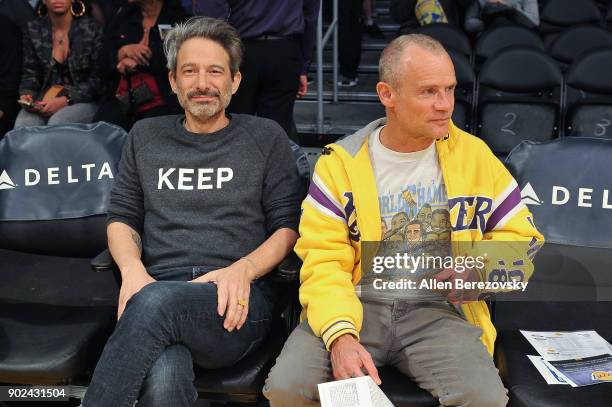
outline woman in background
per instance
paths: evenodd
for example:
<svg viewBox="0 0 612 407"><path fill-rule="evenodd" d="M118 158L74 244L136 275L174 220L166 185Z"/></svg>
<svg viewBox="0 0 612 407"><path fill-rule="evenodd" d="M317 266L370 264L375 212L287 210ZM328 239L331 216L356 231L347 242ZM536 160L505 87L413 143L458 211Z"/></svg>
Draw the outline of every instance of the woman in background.
<svg viewBox="0 0 612 407"><path fill-rule="evenodd" d="M109 23L106 32L103 52L100 62L106 82L110 84L105 101L95 117L95 121L105 121L119 125L129 130L135 121L143 118L180 113L182 110L169 86L166 60L163 50L163 38L166 31L175 24L184 20L188 17L179 0L133 0L123 6Z"/></svg>
<svg viewBox="0 0 612 407"><path fill-rule="evenodd" d="M85 6L82 1L58 0L42 0L37 9L38 17L29 23L23 31L23 62L21 80L19 91L22 108L17 117L14 127L67 123L86 123L91 121L98 107L96 103L102 92L102 82L96 68L96 64L102 47L102 31L97 22L85 15Z"/></svg>

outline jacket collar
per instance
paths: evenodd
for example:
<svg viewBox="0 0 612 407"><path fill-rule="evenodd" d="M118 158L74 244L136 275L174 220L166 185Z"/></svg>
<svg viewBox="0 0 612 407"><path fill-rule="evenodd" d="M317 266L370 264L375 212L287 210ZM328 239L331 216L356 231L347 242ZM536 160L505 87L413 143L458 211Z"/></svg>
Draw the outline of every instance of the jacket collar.
<svg viewBox="0 0 612 407"><path fill-rule="evenodd" d="M379 127L386 125L387 121L387 117L385 117L374 120L356 132L341 139L335 143L337 145L341 147L353 158L355 157L364 143L371 133ZM457 139L461 130L457 128L451 120L449 127L449 132L447 136L436 141L438 150L442 144L446 144L446 148L449 150L455 146Z"/></svg>

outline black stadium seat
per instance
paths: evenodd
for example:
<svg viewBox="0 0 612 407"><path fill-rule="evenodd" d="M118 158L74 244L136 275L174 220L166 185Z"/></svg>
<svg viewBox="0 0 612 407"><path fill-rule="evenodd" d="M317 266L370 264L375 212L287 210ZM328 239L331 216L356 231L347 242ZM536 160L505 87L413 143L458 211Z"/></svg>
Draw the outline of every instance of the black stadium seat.
<svg viewBox="0 0 612 407"><path fill-rule="evenodd" d="M422 26L415 32L422 34L427 35L437 40L448 50L453 50L467 57L471 62L472 54L472 48L469 39L463 31L456 27L450 24L440 23L435 23Z"/></svg>
<svg viewBox="0 0 612 407"><path fill-rule="evenodd" d="M475 76L469 60L463 55L450 49L448 52L453 62L457 81L457 86L455 92L455 105L452 118L456 126L466 131L471 132L472 124L472 117L474 97Z"/></svg>
<svg viewBox="0 0 612 407"><path fill-rule="evenodd" d="M101 123L90 125L69 125L23 128L11 131L0 142L0 318L0 382L16 384L68 384L83 379L85 371L93 367L116 320L117 285L112 275L92 273L89 260L106 247L106 209L126 133L117 127Z"/></svg>
<svg viewBox="0 0 612 407"><path fill-rule="evenodd" d="M612 292L612 274L609 269L612 259L612 217L609 208L609 163L612 152L612 140L585 138L564 138L554 141L542 143L525 142L512 151L505 163L522 189L523 202L527 202L534 217L534 223L548 240L534 260L535 269L526 291L522 293L498 294L494 304L494 323L498 331L495 360L509 393L511 407L573 407L577 406L608 407L612 398L612 387L606 384L576 388L548 385L526 357L537 353L517 330L552 331L595 330L608 340L612 341L612 325L610 319Z"/></svg>
<svg viewBox="0 0 612 407"><path fill-rule="evenodd" d="M563 78L557 63L547 55L537 49L517 46L511 47L491 58L483 65L478 80L477 132L496 154L505 155L523 140L549 140L558 136L558 125L560 118L561 90Z"/></svg>
<svg viewBox="0 0 612 407"><path fill-rule="evenodd" d="M544 41L546 45L550 45L558 33L566 28L580 24L590 24L599 25L602 21L602 16L600 11L596 4L591 0L548 0L543 6L540 13L541 24L540 29L544 36Z"/></svg>
<svg viewBox="0 0 612 407"><path fill-rule="evenodd" d="M612 138L612 74L612 46L610 48L595 50L581 56L570 67L566 76L566 110L564 122L565 128L565 135L572 136L579 136Z"/></svg>
<svg viewBox="0 0 612 407"><path fill-rule="evenodd" d="M598 26L584 25L570 28L562 32L551 45L549 54L561 63L562 70L565 70L577 57L586 52L598 48L607 47L612 48L612 33Z"/></svg>
<svg viewBox="0 0 612 407"><path fill-rule="evenodd" d="M477 66L481 65L488 59L507 47L518 45L533 47L545 51L543 42L535 32L522 26L516 25L502 25L490 29L482 33L477 39L475 47L475 61Z"/></svg>

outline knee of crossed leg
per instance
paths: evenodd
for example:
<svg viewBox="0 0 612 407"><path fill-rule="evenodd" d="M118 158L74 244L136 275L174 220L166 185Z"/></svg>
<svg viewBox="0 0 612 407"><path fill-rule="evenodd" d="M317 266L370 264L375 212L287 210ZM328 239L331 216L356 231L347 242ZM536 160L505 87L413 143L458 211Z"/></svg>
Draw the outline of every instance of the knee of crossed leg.
<svg viewBox="0 0 612 407"><path fill-rule="evenodd" d="M162 281L152 283L144 287L129 300L126 306L125 313L135 313L141 318L147 318L153 320L157 320L161 317L170 315L169 313L176 308L178 297L176 290L176 282L166 282Z"/></svg>

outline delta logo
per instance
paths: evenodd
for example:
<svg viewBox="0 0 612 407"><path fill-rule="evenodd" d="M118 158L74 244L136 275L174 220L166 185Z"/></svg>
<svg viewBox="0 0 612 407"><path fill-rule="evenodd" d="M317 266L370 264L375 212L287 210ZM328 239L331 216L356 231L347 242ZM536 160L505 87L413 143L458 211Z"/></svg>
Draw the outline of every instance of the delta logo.
<svg viewBox="0 0 612 407"><path fill-rule="evenodd" d="M5 169L4 169L0 175L0 190L9 189L13 189L17 186L15 184L9 176Z"/></svg>
<svg viewBox="0 0 612 407"><path fill-rule="evenodd" d="M0 173L0 190L5 190L14 189L18 187L32 187L40 184L55 185L67 183L70 184L96 181L106 179L114 179L114 175L110 163L105 162L101 164L90 163L78 166L56 167L51 167L43 169L28 168L24 169L23 174L22 182L16 183L13 179L4 168Z"/></svg>
<svg viewBox="0 0 612 407"><path fill-rule="evenodd" d="M608 189L598 190L593 188L581 187L575 187L569 188L557 185L552 185L550 195L550 204L560 206L570 204L574 204L578 207L588 208L597 207L604 209L612 209L612 203L610 200L610 193ZM522 202L526 205L539 206L545 203L539 196L531 184L527 182L521 191Z"/></svg>

